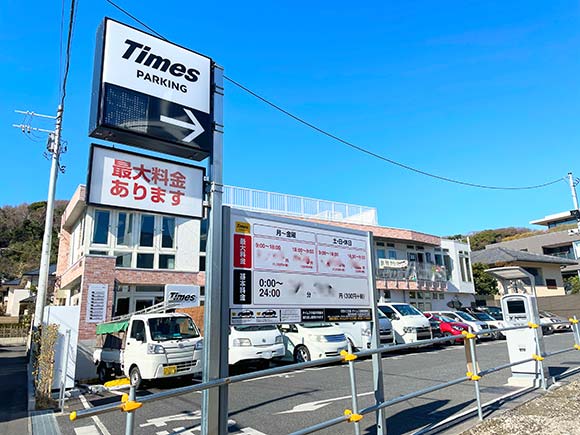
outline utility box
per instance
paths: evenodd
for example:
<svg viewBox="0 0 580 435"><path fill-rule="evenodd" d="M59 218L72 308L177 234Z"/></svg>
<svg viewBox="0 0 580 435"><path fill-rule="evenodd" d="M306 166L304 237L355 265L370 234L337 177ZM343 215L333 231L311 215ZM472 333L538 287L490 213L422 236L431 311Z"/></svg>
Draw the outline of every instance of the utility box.
<svg viewBox="0 0 580 435"><path fill-rule="evenodd" d="M534 354L541 355L545 354L543 337L537 305L535 286L535 277L520 267L504 267L491 269L486 271L500 282L502 289L501 305L504 321L507 327L523 326L527 328L503 332L505 333L510 363L531 359ZM510 367L513 374L508 381L509 385L525 387L541 385L542 379L546 379L546 384L551 383L547 367L539 361L530 361ZM537 328L528 327L529 324L537 325Z"/></svg>

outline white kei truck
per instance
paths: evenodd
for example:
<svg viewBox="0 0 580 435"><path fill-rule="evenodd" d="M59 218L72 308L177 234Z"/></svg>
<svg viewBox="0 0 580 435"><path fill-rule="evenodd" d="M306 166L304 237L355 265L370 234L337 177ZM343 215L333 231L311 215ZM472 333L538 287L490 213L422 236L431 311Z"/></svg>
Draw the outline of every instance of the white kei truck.
<svg viewBox="0 0 580 435"><path fill-rule="evenodd" d="M202 373L203 349L203 339L197 326L187 314L165 312L172 307L164 302L137 312L96 325L97 343L93 356L100 382L104 383L113 375L125 375L137 389L144 381L183 376L193 376Z"/></svg>

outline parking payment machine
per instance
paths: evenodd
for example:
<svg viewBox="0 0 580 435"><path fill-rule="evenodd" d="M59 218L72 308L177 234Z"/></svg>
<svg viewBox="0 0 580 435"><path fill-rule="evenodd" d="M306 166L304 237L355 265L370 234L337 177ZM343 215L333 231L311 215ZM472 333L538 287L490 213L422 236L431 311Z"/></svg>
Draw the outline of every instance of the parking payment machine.
<svg viewBox="0 0 580 435"><path fill-rule="evenodd" d="M544 355L544 345L537 305L535 287L535 277L520 267L503 267L491 269L486 271L500 282L502 295L501 302L504 322L506 327L517 326L527 326L526 328L505 332L510 362L514 363L518 361L528 360L535 355ZM507 383L516 386L540 386L543 378L548 382L548 371L540 361L533 360L511 367L512 376ZM535 328L528 327L530 324L539 326Z"/></svg>

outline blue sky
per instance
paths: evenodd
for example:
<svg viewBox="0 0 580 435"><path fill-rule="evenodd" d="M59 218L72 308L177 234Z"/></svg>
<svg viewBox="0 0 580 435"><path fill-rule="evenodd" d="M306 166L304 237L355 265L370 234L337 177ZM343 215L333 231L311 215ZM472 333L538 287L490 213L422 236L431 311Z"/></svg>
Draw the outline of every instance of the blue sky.
<svg viewBox="0 0 580 435"><path fill-rule="evenodd" d="M531 185L563 177L571 170L580 176L578 158L580 128L580 4L570 1L490 1L333 2L326 5L303 1L285 2L188 2L169 0L163 2L119 0L120 4L172 41L208 55L225 67L226 74L292 112L337 135L380 154L427 171L472 182L497 185ZM536 191L490 191L454 185L430 179L360 154L299 124L231 85L226 83L224 180L228 184L378 207L380 224L444 235L503 226L524 226L531 219L572 208L569 190L564 182ZM46 199L49 162L41 155L45 141L34 142L10 125L23 119L12 110L23 108L53 115L58 103L59 69L60 1L28 1L4 0L0 20L0 101L3 173L0 206ZM80 1L74 36L62 138L68 141L68 153L63 157L67 172L59 177L57 198L69 199L78 184L85 183L89 145L88 126L95 30L105 15L139 27L103 0ZM50 128L50 122L35 120L35 126Z"/></svg>

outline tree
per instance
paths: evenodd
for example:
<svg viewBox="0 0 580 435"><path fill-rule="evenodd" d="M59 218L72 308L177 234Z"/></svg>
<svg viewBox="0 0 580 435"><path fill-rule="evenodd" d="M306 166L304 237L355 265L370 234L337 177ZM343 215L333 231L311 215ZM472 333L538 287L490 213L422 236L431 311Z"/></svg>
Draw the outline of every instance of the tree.
<svg viewBox="0 0 580 435"><path fill-rule="evenodd" d="M490 267L488 265L481 263L474 263L472 266L474 282L476 294L481 295L493 295L498 294L498 283L492 276L484 271Z"/></svg>
<svg viewBox="0 0 580 435"><path fill-rule="evenodd" d="M576 274L575 276L567 277L564 278L564 286L568 294L576 294L580 293L580 279Z"/></svg>

